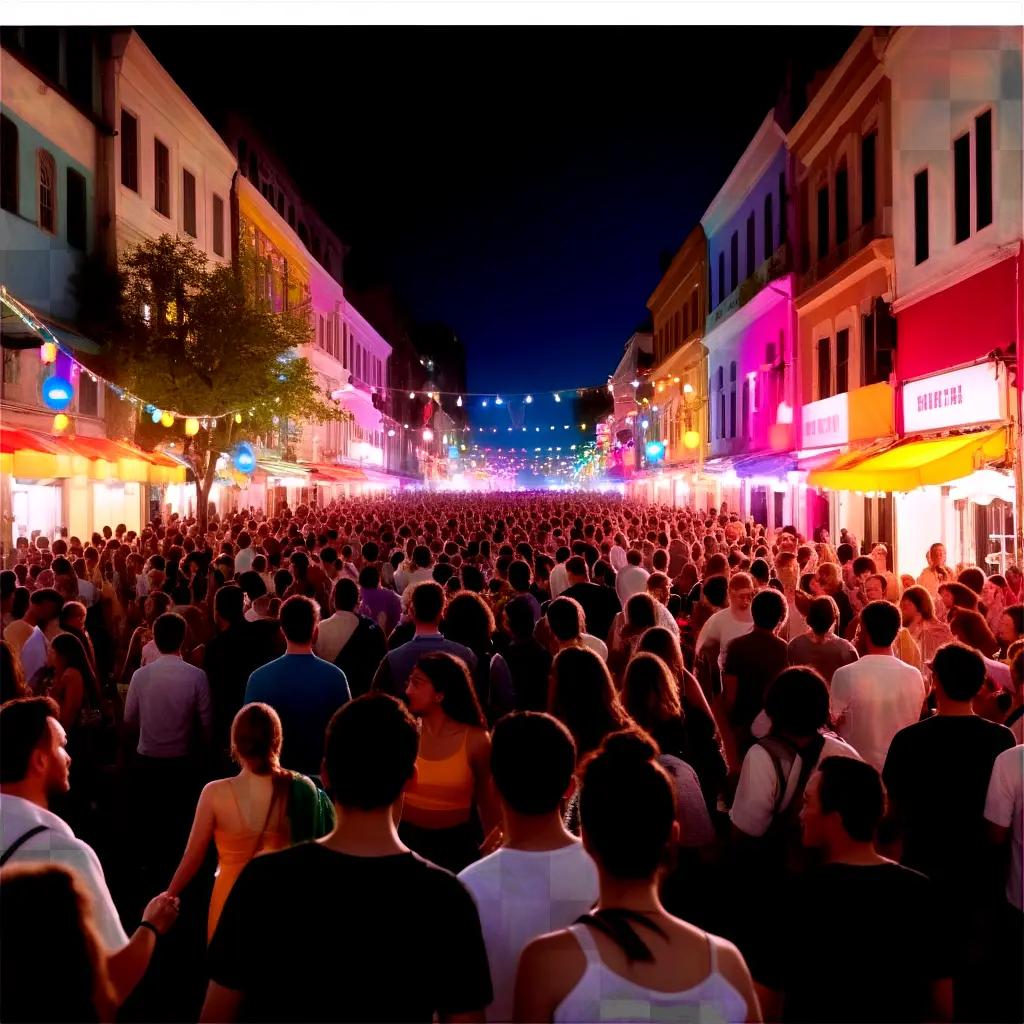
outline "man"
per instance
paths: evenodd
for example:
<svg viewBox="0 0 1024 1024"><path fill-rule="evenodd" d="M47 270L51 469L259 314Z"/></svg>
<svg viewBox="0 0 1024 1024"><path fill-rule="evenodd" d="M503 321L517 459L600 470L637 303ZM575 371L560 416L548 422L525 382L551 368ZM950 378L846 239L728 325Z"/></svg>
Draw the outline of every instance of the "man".
<svg viewBox="0 0 1024 1024"><path fill-rule="evenodd" d="M383 588L381 584L380 569L376 564L364 565L359 575L361 601L359 612L375 621L384 634L385 638L389 636L397 626L401 618L402 610L401 598L392 590Z"/></svg>
<svg viewBox="0 0 1024 1024"><path fill-rule="evenodd" d="M563 596L548 603L544 619L538 626L538 632L543 636L545 631L549 634L550 643L546 644L552 655L556 655L562 650L568 647L579 646L586 647L598 654L606 663L608 659L608 647L602 640L584 631L585 621L583 610L579 603L571 598ZM545 626L546 630L542 630L540 626Z"/></svg>
<svg viewBox="0 0 1024 1024"><path fill-rule="evenodd" d="M314 647L318 634L319 610L312 598L294 594L283 603L280 613L280 625L286 641L286 654L254 671L249 678L243 702L261 701L273 707L280 717L283 730L282 765L308 775L317 773L322 756L324 731L335 711L350 699L350 690L344 673L331 663L315 656Z"/></svg>
<svg viewBox="0 0 1024 1024"><path fill-rule="evenodd" d="M558 547L555 553L556 565L552 568L549 578L549 589L551 598L554 599L562 595L569 585L566 567L566 563L572 554L569 548L563 545ZM623 560L626 555L623 551Z"/></svg>
<svg viewBox="0 0 1024 1024"><path fill-rule="evenodd" d="M849 641L835 635L833 631L838 620L838 610L834 600L826 595L811 600L805 620L810 631L789 641L787 656L788 664L793 666L804 665L816 669L830 686L836 669L857 661L859 657L857 650Z"/></svg>
<svg viewBox="0 0 1024 1024"><path fill-rule="evenodd" d="M931 880L878 854L872 841L884 811L885 797L877 771L865 762L843 757L825 757L808 783L800 817L804 844L821 852L825 862L799 880L787 897L782 930L757 978L763 987L776 992L764 1002L765 1019L792 1021L947 1021L953 1018L947 928ZM841 905L841 923L827 927L827 908L836 907Z"/></svg>
<svg viewBox="0 0 1024 1024"><path fill-rule="evenodd" d="M404 564L395 570L394 577L395 590L398 594L403 595L418 583L432 580L433 558L430 548L425 545L417 545L413 550L408 566Z"/></svg>
<svg viewBox="0 0 1024 1024"><path fill-rule="evenodd" d="M95 587L85 579L81 579L76 573L70 560L65 557L56 557L53 562L51 567L54 574L54 587L66 601L80 601L88 608L94 603L96 596Z"/></svg>
<svg viewBox="0 0 1024 1024"><path fill-rule="evenodd" d="M942 543L932 543L927 552L927 565L918 578L917 583L925 588L931 595L934 602L939 603L939 586L954 579L954 575L946 564L946 549Z"/></svg>
<svg viewBox="0 0 1024 1024"><path fill-rule="evenodd" d="M587 632L606 642L615 616L621 609L620 601L612 589L590 582L588 566L583 556L575 555L567 560L566 569L569 586L561 595L577 601L584 610Z"/></svg>
<svg viewBox="0 0 1024 1024"><path fill-rule="evenodd" d="M654 601L657 620L657 625L667 629L679 639L680 633L679 625L667 607L671 591L671 583L667 574L661 571L654 571L649 576L646 582L646 591Z"/></svg>
<svg viewBox="0 0 1024 1024"><path fill-rule="evenodd" d="M524 597L528 602L534 615L535 623L540 620L542 612L540 604L531 591L532 573L527 561L520 559L514 559L508 567L508 581L512 591L512 596L510 600L520 596Z"/></svg>
<svg viewBox="0 0 1024 1024"><path fill-rule="evenodd" d="M50 643L60 631L59 618L64 599L58 591L52 588L42 588L32 592L28 609L22 620L13 622L4 633L4 638L11 646L14 653L20 660L25 682L34 689L40 681L36 678L47 665Z"/></svg>
<svg viewBox="0 0 1024 1024"><path fill-rule="evenodd" d="M360 598L359 588L353 579L341 575L335 585L333 597L335 613L330 620L322 624L317 643L322 644L324 630L336 622L341 624L328 632L328 639L319 655L327 660L331 652L336 650L332 659L333 663L344 672L353 696L359 696L369 691L374 676L387 651L387 643L383 632L373 620L356 612Z"/></svg>
<svg viewBox="0 0 1024 1024"><path fill-rule="evenodd" d="M458 876L473 897L479 912L495 996L485 1015L489 1021L511 1021L518 956L527 943L542 934L572 925L579 916L589 911L598 898L597 868L578 839L565 829L561 814L561 802L572 793L576 747L566 727L547 714L520 712L503 717L494 728L491 751L491 770L502 811L504 840L501 849L464 869Z"/></svg>
<svg viewBox="0 0 1024 1024"><path fill-rule="evenodd" d="M65 821L50 811L49 800L63 796L70 790L67 736L59 720L60 711L55 701L40 696L11 700L0 709L0 862L4 865L58 864L72 869L90 896L93 921L107 956L107 968L119 1002L126 998L145 972L155 948L157 936L166 933L178 916L178 900L161 893L148 904L142 918L146 925L136 928L130 940L123 929L118 912L110 895L98 857L89 845L77 838ZM53 982L60 984L59 965Z"/></svg>
<svg viewBox="0 0 1024 1024"><path fill-rule="evenodd" d="M243 529L237 536L237 552L234 557L234 568L236 575L240 575L251 570L254 557L258 553L252 546L252 540L250 534Z"/></svg>
<svg viewBox="0 0 1024 1024"><path fill-rule="evenodd" d="M836 670L833 675L831 690L831 710L838 733L857 750L863 758L881 772L892 739L900 729L918 721L926 694L921 672L894 657L892 646L901 625L900 610L885 601L872 601L861 612L861 630L866 652L859 660Z"/></svg>
<svg viewBox="0 0 1024 1024"><path fill-rule="evenodd" d="M836 629L837 634L845 637L849 624L853 617L854 613L849 597L843 586L843 581L839 567L832 563L823 563L818 566L816 577L819 586L823 594L832 597L836 604L838 612L838 619Z"/></svg>
<svg viewBox="0 0 1024 1024"><path fill-rule="evenodd" d="M894 654L903 662L916 668L923 673L924 665L921 650L907 628L901 625L894 642ZM889 600L888 581L884 575L877 573L870 573L865 576L862 583L863 594L867 602ZM858 651L858 655L865 653L865 641L860 626L860 613L858 612L850 623L847 633L847 639L853 641Z"/></svg>
<svg viewBox="0 0 1024 1024"><path fill-rule="evenodd" d="M207 1023L252 1019L280 1021L379 1020L418 1022L479 1020L492 997L486 952L474 901L456 878L409 851L398 838L395 823L401 815L402 791L414 776L419 740L416 723L400 701L383 694L366 694L335 713L327 732L322 777L333 795L337 824L325 838L251 859L230 894L209 950L210 984L200 1018Z"/></svg>
<svg viewBox="0 0 1024 1024"><path fill-rule="evenodd" d="M751 604L753 597L753 581L746 572L738 572L727 581L728 606L710 616L701 629L697 639L696 655L704 653L706 658L716 660L719 673L723 671L729 646L734 639L750 632L753 627Z"/></svg>
<svg viewBox="0 0 1024 1024"><path fill-rule="evenodd" d="M628 562L627 556L628 552L627 541L622 533L616 533L614 537L614 542L612 547L609 552L609 561L613 569L618 573L627 566Z"/></svg>
<svg viewBox="0 0 1024 1024"><path fill-rule="evenodd" d="M441 651L462 659L472 671L476 665L476 655L462 644L448 640L440 633L439 626L444 610L444 592L441 586L431 580L414 585L410 598L410 612L414 629L413 637L407 642L396 647L385 656L374 675L371 688L399 697L404 695L409 678L419 659L428 653Z"/></svg>
<svg viewBox="0 0 1024 1024"><path fill-rule="evenodd" d="M634 548L627 552L626 558L627 563L617 574L615 580L615 589L620 605L624 607L630 597L636 594L645 592L647 580L650 574L642 565L643 559L643 552Z"/></svg>
<svg viewBox="0 0 1024 1024"><path fill-rule="evenodd" d="M719 721L726 720L730 726L723 731L727 759L732 764L738 764L751 743L751 727L764 706L765 691L777 675L786 668L788 651L786 643L776 635L786 618L787 606L783 594L769 588L758 592L751 602L752 626L750 632L737 637L729 644L723 668L723 691L721 699L724 712Z"/></svg>

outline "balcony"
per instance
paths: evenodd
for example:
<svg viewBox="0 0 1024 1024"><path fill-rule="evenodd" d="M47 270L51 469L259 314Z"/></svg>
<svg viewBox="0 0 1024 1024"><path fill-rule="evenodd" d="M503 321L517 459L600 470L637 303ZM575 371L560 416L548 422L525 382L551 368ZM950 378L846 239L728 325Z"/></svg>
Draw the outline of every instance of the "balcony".
<svg viewBox="0 0 1024 1024"><path fill-rule="evenodd" d="M710 332L757 295L767 283L785 275L790 269L791 252L788 242L782 244L775 250L770 258L757 267L753 273L743 281L730 293L709 313L706 326L706 334Z"/></svg>
<svg viewBox="0 0 1024 1024"><path fill-rule="evenodd" d="M805 292L826 279L849 259L875 239L885 237L891 234L891 207L885 207L870 221L855 229L844 242L834 246L825 257L820 258L812 263L808 242L803 244L801 254L801 265L804 269L799 282L799 292Z"/></svg>

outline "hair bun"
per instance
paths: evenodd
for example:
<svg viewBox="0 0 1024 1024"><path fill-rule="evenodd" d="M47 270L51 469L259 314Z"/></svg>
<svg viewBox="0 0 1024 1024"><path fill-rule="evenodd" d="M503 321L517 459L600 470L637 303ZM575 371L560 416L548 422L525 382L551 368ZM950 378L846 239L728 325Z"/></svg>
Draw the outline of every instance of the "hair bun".
<svg viewBox="0 0 1024 1024"><path fill-rule="evenodd" d="M602 755L621 761L638 762L646 763L655 760L659 753L659 749L652 738L645 732L638 728L628 728L605 737L601 750Z"/></svg>

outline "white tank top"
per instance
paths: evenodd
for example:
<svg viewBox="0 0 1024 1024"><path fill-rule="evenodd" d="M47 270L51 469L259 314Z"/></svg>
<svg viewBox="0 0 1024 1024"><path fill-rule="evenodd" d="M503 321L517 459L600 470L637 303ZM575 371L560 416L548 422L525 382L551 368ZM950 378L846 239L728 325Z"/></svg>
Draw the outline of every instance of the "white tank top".
<svg viewBox="0 0 1024 1024"><path fill-rule="evenodd" d="M696 986L677 992L664 992L646 988L618 975L604 964L590 929L585 925L577 924L569 928L586 957L586 968L578 983L555 1009L554 1022L569 1024L606 1022L620 1024L645 1024L652 1021L692 1024L743 1024L748 1012L745 997L718 971L716 939L707 934L711 966L709 975Z"/></svg>

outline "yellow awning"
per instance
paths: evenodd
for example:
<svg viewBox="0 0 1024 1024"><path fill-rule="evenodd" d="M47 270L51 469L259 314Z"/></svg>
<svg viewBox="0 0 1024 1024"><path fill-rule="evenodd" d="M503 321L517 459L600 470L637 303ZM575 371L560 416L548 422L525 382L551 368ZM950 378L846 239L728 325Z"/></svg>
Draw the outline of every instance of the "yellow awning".
<svg viewBox="0 0 1024 1024"><path fill-rule="evenodd" d="M898 492L910 491L922 486L943 484L969 475L986 464L1003 458L1006 453L1006 428L1002 427L988 432L940 438L908 440L880 453L862 453L863 457L857 458L855 453L847 453L826 467L810 472L807 485L836 490Z"/></svg>

